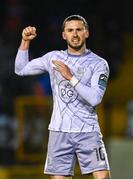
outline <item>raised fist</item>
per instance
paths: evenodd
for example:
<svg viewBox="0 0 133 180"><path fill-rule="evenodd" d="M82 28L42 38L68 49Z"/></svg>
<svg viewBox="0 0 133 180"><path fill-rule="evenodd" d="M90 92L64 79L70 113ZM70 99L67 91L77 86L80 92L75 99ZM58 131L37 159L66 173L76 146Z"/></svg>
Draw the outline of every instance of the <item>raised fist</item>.
<svg viewBox="0 0 133 180"><path fill-rule="evenodd" d="M37 35L36 32L36 28L34 27L29 26L27 27L24 29L23 28L22 35L22 39L26 41L30 41L34 39Z"/></svg>

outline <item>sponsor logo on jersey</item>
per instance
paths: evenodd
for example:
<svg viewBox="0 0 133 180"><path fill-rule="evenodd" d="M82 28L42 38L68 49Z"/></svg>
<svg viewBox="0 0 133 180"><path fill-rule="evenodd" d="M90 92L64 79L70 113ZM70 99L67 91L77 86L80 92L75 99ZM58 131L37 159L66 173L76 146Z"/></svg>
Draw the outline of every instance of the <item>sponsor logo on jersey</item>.
<svg viewBox="0 0 133 180"><path fill-rule="evenodd" d="M64 80L59 83L59 88L58 86L59 90L59 94L62 101L66 103L70 103L74 102L77 98L78 94L77 93L74 89L69 82L69 81Z"/></svg>

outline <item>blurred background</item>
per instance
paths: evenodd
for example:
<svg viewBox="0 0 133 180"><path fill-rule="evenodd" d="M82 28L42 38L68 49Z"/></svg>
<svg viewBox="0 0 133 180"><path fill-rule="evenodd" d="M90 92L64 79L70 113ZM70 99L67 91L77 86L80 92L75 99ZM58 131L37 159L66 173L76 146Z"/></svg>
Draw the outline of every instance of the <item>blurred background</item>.
<svg viewBox="0 0 133 180"><path fill-rule="evenodd" d="M32 43L30 47L30 59L35 58L55 49L65 49L66 45L61 37L61 26L63 19L72 14L79 14L85 17L89 24L90 30L90 37L87 41L87 46L93 51L107 60L110 67L110 76L106 93L103 101L98 108L99 120L109 158L111 168L112 178L124 179L133 178L133 91L133 24L132 1L128 0L124 1L104 0L99 1L95 0L54 0L44 1L40 0L36 1L30 0L1 0L0 7L0 178L24 179L29 178L49 178L43 172L44 164L47 150L48 126L52 108L51 91L48 74L36 76L20 77L14 74L14 61L20 42L22 29L29 25L36 26L38 35ZM75 170L75 174L74 178L85 178L80 175L80 170L77 163Z"/></svg>

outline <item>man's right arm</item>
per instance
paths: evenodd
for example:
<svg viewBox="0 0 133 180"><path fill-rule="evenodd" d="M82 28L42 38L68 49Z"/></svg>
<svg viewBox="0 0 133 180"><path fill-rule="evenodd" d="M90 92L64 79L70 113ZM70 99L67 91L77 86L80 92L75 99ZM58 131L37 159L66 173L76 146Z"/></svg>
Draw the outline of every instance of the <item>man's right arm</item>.
<svg viewBox="0 0 133 180"><path fill-rule="evenodd" d="M37 36L36 32L36 28L34 27L29 26L25 28L22 32L22 38L21 43L19 49L22 50L28 50L29 48L29 47L31 40L32 40Z"/></svg>
<svg viewBox="0 0 133 180"><path fill-rule="evenodd" d="M46 70L45 64L42 62L42 58L37 58L31 61L29 61L29 56L28 49L29 51L30 42L37 36L36 32L36 28L35 27L27 26L22 32L22 39L16 56L15 61L15 73L18 75L22 76L29 75L33 75L40 74L44 72L44 68Z"/></svg>

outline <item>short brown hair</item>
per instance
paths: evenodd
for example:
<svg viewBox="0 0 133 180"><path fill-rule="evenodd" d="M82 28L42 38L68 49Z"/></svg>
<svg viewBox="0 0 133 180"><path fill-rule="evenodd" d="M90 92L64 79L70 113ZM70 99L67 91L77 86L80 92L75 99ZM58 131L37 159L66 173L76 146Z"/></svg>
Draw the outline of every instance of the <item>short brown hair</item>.
<svg viewBox="0 0 133 180"><path fill-rule="evenodd" d="M66 22L74 20L79 20L83 22L86 29L88 30L89 28L88 24L84 17L83 17L79 15L70 15L72 16L68 16L63 22L62 27L62 31L64 31L65 25Z"/></svg>

